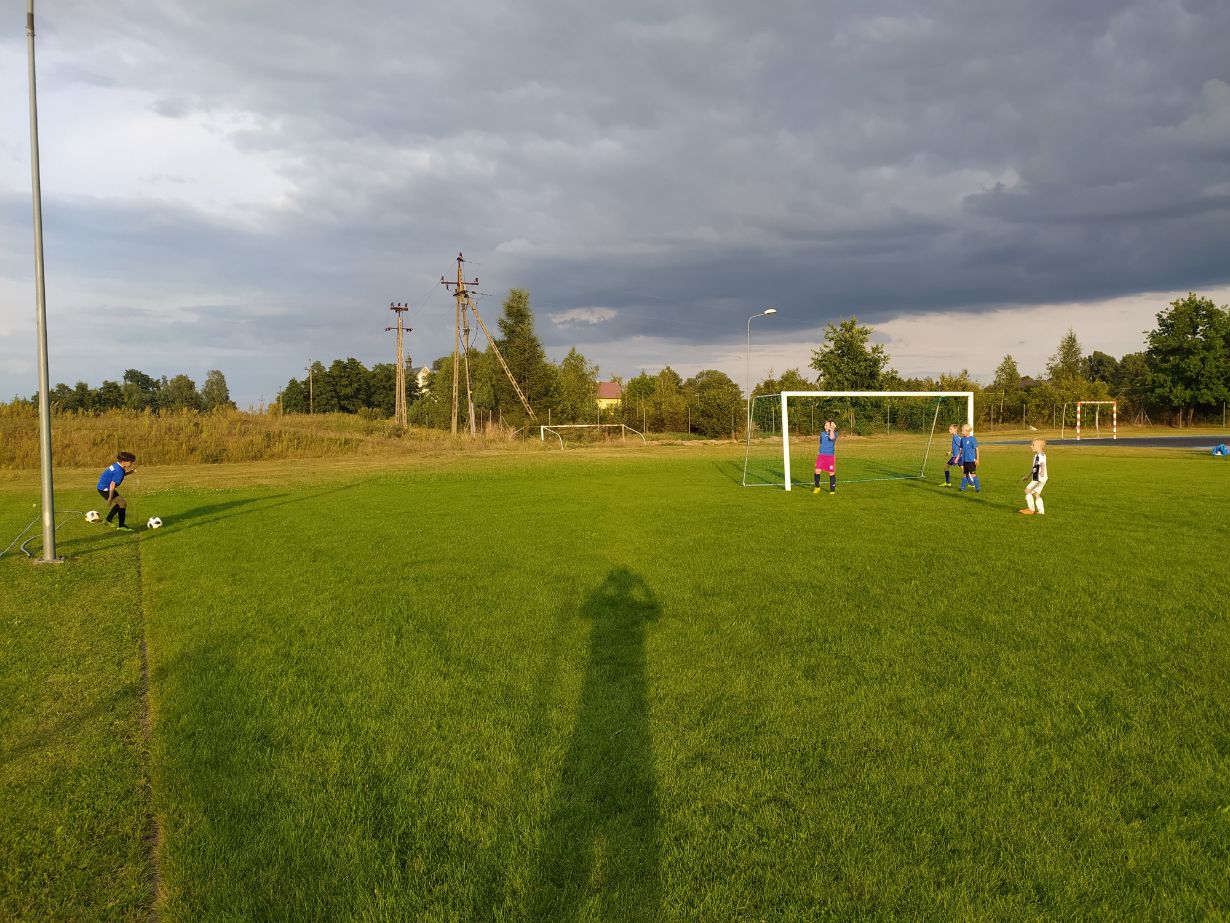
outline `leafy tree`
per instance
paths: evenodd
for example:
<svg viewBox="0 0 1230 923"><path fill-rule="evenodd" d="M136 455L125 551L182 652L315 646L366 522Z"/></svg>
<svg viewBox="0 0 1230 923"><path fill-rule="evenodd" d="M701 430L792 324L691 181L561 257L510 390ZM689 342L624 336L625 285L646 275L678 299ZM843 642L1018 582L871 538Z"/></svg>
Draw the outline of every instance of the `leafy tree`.
<svg viewBox="0 0 1230 923"><path fill-rule="evenodd" d="M1048 375L1053 383L1062 388L1068 383L1084 379L1084 366L1080 344L1073 330L1070 328L1061 340L1056 352L1049 360L1047 366Z"/></svg>
<svg viewBox="0 0 1230 923"><path fill-rule="evenodd" d="M1230 309L1218 307L1209 299L1189 293L1188 297L1171 302L1170 309L1157 314L1157 328L1148 333L1146 355L1149 368L1146 393L1152 401L1173 411L1177 423L1191 425L1196 412L1220 407L1230 396Z"/></svg>
<svg viewBox="0 0 1230 923"><path fill-rule="evenodd" d="M646 428L654 390L654 378L643 371L638 375L630 378L624 387L622 404L623 422L639 430Z"/></svg>
<svg viewBox="0 0 1230 923"><path fill-rule="evenodd" d="M558 399L555 410L560 422L584 423L597 422L597 382L598 368L574 348L570 349L560 366L558 374Z"/></svg>
<svg viewBox="0 0 1230 923"><path fill-rule="evenodd" d="M368 372L367 391L369 406L387 417L392 417L396 409L396 366L392 363L375 363Z"/></svg>
<svg viewBox="0 0 1230 923"><path fill-rule="evenodd" d="M986 394L998 419L1002 422L1007 411L1020 409L1021 399L1021 376L1015 359L1009 354L1004 356L996 370L993 382Z"/></svg>
<svg viewBox="0 0 1230 923"><path fill-rule="evenodd" d="M1112 356L1099 350L1095 350L1083 360L1084 376L1089 382L1102 381L1112 385L1116 382L1118 375L1119 361Z"/></svg>
<svg viewBox="0 0 1230 923"><path fill-rule="evenodd" d="M654 377L654 388L651 401L652 411L649 424L662 431L681 432L687 427L687 404L682 392L682 378L668 365Z"/></svg>
<svg viewBox="0 0 1230 923"><path fill-rule="evenodd" d="M94 408L99 411L105 411L119 408L124 406L124 393L119 383L109 380L104 380L95 393L93 404Z"/></svg>
<svg viewBox="0 0 1230 923"><path fill-rule="evenodd" d="M512 375L537 413L540 405L547 408L554 403L556 382L555 370L547 360L545 351L534 330L534 321L528 289L511 289L503 304L502 314L497 323L501 334L497 344ZM502 373L495 380L496 403L502 416L513 421L522 421L526 414L512 387Z"/></svg>
<svg viewBox="0 0 1230 923"><path fill-rule="evenodd" d="M859 324L855 316L836 324L830 322L826 327L824 341L812 354L811 367L819 373L818 382L820 391L880 390L885 379L896 375L886 368L890 358L881 344L868 345L873 331L871 327ZM856 400L844 399L848 427L854 429L856 422L856 411L861 411L862 403Z"/></svg>
<svg viewBox="0 0 1230 923"><path fill-rule="evenodd" d="M859 390L877 390L890 360L885 349L881 344L868 345L873 331L871 327L859 324L855 316L836 324L830 322L826 327L824 340L812 354L811 367L819 373L818 381L821 389L832 391Z"/></svg>
<svg viewBox="0 0 1230 923"><path fill-rule="evenodd" d="M156 409L158 405L159 382L150 376L136 369L130 369L125 371L123 378L124 403L127 408L134 410L149 410Z"/></svg>
<svg viewBox="0 0 1230 923"><path fill-rule="evenodd" d="M78 410L82 412L94 411L96 403L96 397L95 393L85 381L78 381L74 387L74 399Z"/></svg>
<svg viewBox="0 0 1230 923"><path fill-rule="evenodd" d="M176 410L200 410L202 406L202 396L198 393L196 385L187 375L179 374L170 379L165 387L161 389L160 408Z"/></svg>
<svg viewBox="0 0 1230 923"><path fill-rule="evenodd" d="M57 383L51 390L49 396L51 407L57 411L73 411L78 410L76 396L72 388L64 383Z"/></svg>
<svg viewBox="0 0 1230 923"><path fill-rule="evenodd" d="M742 427L745 406L740 387L725 373L715 370L703 370L684 383L684 391L692 409L691 418L692 430L711 438L732 434L734 426Z"/></svg>
<svg viewBox="0 0 1230 923"><path fill-rule="evenodd" d="M236 404L230 399L228 387L223 373L219 370L209 370L201 390L201 405L204 410L211 411L222 409L234 409Z"/></svg>
<svg viewBox="0 0 1230 923"><path fill-rule="evenodd" d="M329 368L329 377L336 396L338 411L346 413L354 413L369 406L369 391L368 370L359 360L349 356L346 360L336 359Z"/></svg>
<svg viewBox="0 0 1230 923"><path fill-rule="evenodd" d="M304 414L308 413L308 394L306 383L292 378L278 397L283 413Z"/></svg>
<svg viewBox="0 0 1230 923"><path fill-rule="evenodd" d="M335 367L344 368L344 363L338 360L331 364L330 369L326 369L322 362L318 360L311 364L311 379L309 383L313 393L311 397L315 413L335 413L341 410L337 387L332 372Z"/></svg>
<svg viewBox="0 0 1230 923"><path fill-rule="evenodd" d="M452 356L446 356L437 359L433 362L426 387L409 408L410 422L441 429L448 429L451 422L451 408Z"/></svg>

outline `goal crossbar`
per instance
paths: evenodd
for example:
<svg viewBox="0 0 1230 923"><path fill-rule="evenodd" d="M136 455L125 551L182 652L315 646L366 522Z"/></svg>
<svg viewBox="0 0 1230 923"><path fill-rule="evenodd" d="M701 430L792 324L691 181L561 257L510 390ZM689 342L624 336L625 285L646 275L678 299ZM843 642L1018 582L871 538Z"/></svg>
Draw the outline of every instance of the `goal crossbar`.
<svg viewBox="0 0 1230 923"><path fill-rule="evenodd" d="M784 489L789 492L792 488L790 452L788 399L794 397L833 398L888 398L905 397L928 398L962 398L966 400L967 422L972 428L974 423L974 393L969 391L956 391L952 392L938 391L782 391L780 396L782 420Z"/></svg>

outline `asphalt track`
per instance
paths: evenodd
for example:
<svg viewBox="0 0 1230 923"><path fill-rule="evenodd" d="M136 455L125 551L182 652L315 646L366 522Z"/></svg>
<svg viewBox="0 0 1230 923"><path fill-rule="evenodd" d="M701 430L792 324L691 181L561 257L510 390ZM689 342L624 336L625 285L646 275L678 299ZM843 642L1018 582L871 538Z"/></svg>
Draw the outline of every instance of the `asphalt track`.
<svg viewBox="0 0 1230 923"><path fill-rule="evenodd" d="M1218 444L1230 444L1230 435L1195 435L1191 436L1165 436L1121 437L1116 440L1109 437L1084 438L1077 440L1073 438L1061 439L1047 439L1047 446L1063 445L1068 446L1113 446L1155 448L1178 448L1211 450ZM1001 441L986 441L985 445L1028 445L1032 439Z"/></svg>

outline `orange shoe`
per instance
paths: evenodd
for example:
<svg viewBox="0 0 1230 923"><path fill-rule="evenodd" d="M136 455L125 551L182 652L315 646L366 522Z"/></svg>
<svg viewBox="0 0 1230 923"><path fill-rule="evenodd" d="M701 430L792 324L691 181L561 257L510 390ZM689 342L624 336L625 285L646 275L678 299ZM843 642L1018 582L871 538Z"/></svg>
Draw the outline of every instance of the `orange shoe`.
<svg viewBox="0 0 1230 923"><path fill-rule="evenodd" d="M1035 515L1035 510L1025 508L1018 511L1018 512L1025 515Z"/></svg>

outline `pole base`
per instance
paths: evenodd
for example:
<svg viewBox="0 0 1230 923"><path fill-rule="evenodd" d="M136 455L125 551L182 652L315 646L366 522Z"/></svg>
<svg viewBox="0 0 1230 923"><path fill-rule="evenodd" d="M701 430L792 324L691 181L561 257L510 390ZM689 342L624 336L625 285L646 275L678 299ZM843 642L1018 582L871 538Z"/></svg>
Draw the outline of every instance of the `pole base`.
<svg viewBox="0 0 1230 923"><path fill-rule="evenodd" d="M45 558L36 558L32 559L34 564L61 564L65 563L67 559L64 557L58 557L49 559Z"/></svg>

